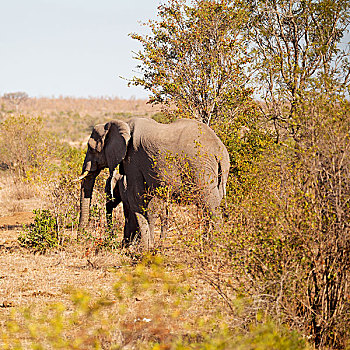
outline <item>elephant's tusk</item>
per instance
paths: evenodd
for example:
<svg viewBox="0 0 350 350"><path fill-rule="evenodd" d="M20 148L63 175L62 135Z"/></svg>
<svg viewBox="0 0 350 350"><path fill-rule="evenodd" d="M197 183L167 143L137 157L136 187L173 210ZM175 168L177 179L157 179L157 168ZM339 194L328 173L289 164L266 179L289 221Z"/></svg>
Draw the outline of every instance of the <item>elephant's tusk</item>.
<svg viewBox="0 0 350 350"><path fill-rule="evenodd" d="M82 180L86 177L88 176L89 172L90 171L85 171L81 176L74 180L73 181L77 182Z"/></svg>

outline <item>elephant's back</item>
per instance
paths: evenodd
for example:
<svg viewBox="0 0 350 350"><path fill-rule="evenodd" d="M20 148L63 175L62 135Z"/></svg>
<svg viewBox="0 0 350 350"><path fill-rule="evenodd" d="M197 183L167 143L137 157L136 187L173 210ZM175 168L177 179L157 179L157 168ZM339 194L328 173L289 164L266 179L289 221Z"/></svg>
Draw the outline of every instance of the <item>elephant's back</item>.
<svg viewBox="0 0 350 350"><path fill-rule="evenodd" d="M141 147L149 150L154 156L158 153L170 153L174 154L183 153L191 157L200 154L212 155L216 158L228 158L227 150L221 141L212 129L206 124L190 119L180 119L170 124L161 124L151 119L139 118L135 120L134 129L134 147Z"/></svg>
<svg viewBox="0 0 350 350"><path fill-rule="evenodd" d="M217 159L219 157L223 158L228 159L228 153L225 146L220 139L212 129L207 125L198 121L189 119L180 119L173 124L183 131L179 134L178 144L183 145L188 149L193 149L195 153L202 153L214 155Z"/></svg>

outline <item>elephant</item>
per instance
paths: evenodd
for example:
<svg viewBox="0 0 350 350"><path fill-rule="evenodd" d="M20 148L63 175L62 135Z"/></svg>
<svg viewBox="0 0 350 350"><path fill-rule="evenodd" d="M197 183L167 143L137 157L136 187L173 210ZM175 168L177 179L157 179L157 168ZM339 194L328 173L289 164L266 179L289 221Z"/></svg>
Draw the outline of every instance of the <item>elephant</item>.
<svg viewBox="0 0 350 350"><path fill-rule="evenodd" d="M106 198L106 216L107 226L112 230L112 215L113 209L117 207L119 203L123 202L123 210L125 219L124 232L124 237L129 237L133 241L134 237L139 230L139 226L137 220L136 214L130 210L129 203L127 199L127 187L126 176L119 174L116 169L109 177L106 182L105 190ZM129 242L123 242L123 245L127 245Z"/></svg>
<svg viewBox="0 0 350 350"><path fill-rule="evenodd" d="M127 188L127 180L125 175L121 175L116 168L106 181L105 191L106 197L106 219L107 225L111 230L113 225L112 218L113 211L122 201L125 220L124 231L124 238L122 246L127 246L138 236L136 236L140 231L140 224L136 214L130 210ZM159 215L161 222L161 239L164 239L168 226L168 213L166 205L163 201L156 197L149 202L147 213L149 225L149 234L151 240L154 236L154 229L157 217ZM150 241L149 244L153 245L155 241ZM147 226L141 231L147 231Z"/></svg>
<svg viewBox="0 0 350 350"><path fill-rule="evenodd" d="M103 168L108 168L111 175L118 165L120 174L126 176L128 205L130 212L139 219L141 214L149 225L147 210L153 196L159 192L166 192L169 196L181 198L188 192L197 206L202 206L208 214L214 217L220 216L220 204L226 193L226 185L230 164L229 155L226 148L211 128L206 124L190 119L179 119L170 124L160 124L152 119L134 117L126 121L113 120L104 124L99 124L94 127L88 142L88 147L82 168L81 185L79 229L85 228L89 219L89 209L95 180ZM130 241L132 237L126 231L124 241Z"/></svg>

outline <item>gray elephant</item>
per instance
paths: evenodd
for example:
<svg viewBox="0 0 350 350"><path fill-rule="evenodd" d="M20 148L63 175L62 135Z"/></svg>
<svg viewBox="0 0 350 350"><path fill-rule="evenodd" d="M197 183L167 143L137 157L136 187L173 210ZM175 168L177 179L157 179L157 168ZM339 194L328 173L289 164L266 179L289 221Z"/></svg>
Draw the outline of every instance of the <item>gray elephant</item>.
<svg viewBox="0 0 350 350"><path fill-rule="evenodd" d="M106 182L105 190L106 198L106 216L107 226L112 230L113 223L112 219L113 215L113 211L122 201L125 220L124 231L124 237L123 246L128 246L137 236L140 231L142 231L149 235L149 244L151 247L154 243L153 239L154 235L154 230L157 217L160 217L161 223L161 239L164 239L168 226L168 212L166 204L165 202L158 198L153 198L148 205L147 215L148 219L148 224L140 229L140 224L146 222L141 218L138 219L136 214L130 210L127 187L127 180L125 175L121 175L117 169L109 177Z"/></svg>
<svg viewBox="0 0 350 350"><path fill-rule="evenodd" d="M86 227L89 217L89 209L95 180L101 170L108 167L111 175L118 164L122 175L126 175L128 186L128 205L131 212L135 214L139 219L141 214L149 224L147 209L153 195L159 192L166 192L171 196L185 198L184 193L191 197L198 206L202 206L211 216L218 216L220 203L225 194L225 189L230 165L228 152L223 144L213 131L206 125L194 120L180 119L171 124L160 124L151 119L143 118L132 118L126 122L119 120L115 120L95 126L88 142L88 148L82 170L81 198L80 203L80 228ZM124 241L130 241L132 237L125 236Z"/></svg>
<svg viewBox="0 0 350 350"><path fill-rule="evenodd" d="M117 207L119 203L123 202L123 208L125 221L124 230L124 237L129 237L132 241L135 237L135 236L140 229L137 220L136 214L130 210L129 203L127 197L127 187L126 176L119 174L116 169L109 177L106 182L105 190L106 198L106 216L107 226L112 230L112 219L113 209ZM126 246L129 242L123 242Z"/></svg>

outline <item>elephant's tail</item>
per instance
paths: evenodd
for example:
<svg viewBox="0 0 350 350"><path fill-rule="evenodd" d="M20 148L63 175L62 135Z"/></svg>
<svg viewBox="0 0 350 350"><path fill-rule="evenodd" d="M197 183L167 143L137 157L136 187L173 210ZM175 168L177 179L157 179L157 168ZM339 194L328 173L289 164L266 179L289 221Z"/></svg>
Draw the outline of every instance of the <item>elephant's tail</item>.
<svg viewBox="0 0 350 350"><path fill-rule="evenodd" d="M227 175L228 174L224 174L223 169L222 163L222 159L220 157L218 160L218 188L220 195L224 200L224 204L223 213L224 217L228 217L227 210L226 189Z"/></svg>

